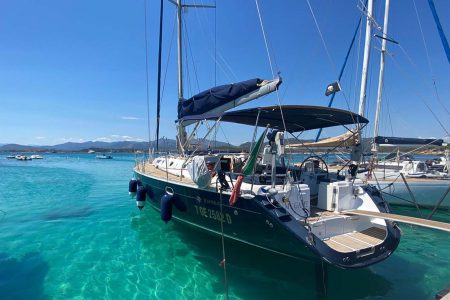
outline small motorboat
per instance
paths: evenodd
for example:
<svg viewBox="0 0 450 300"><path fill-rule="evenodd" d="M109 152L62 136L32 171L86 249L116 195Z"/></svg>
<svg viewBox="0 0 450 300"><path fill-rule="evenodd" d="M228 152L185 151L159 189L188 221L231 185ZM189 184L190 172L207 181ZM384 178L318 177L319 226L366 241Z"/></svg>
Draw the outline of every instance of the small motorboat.
<svg viewBox="0 0 450 300"><path fill-rule="evenodd" d="M15 156L15 159L18 160L23 161L32 160L32 158L25 155L19 155Z"/></svg>
<svg viewBox="0 0 450 300"><path fill-rule="evenodd" d="M101 155L97 155L96 158L99 159L110 159L114 158L110 155L102 154Z"/></svg>

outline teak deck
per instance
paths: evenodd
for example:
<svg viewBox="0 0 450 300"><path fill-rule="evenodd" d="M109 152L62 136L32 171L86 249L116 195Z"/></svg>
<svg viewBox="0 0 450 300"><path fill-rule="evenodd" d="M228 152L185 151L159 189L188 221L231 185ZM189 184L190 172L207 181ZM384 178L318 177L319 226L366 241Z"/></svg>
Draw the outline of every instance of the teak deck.
<svg viewBox="0 0 450 300"><path fill-rule="evenodd" d="M160 178L164 180L168 179L170 181L175 181L182 182L186 184L194 185L194 182L189 178L177 176L169 173L164 170L159 169L155 167L152 163L146 162L145 163L141 163L136 166L137 171L141 172L148 175Z"/></svg>
<svg viewBox="0 0 450 300"><path fill-rule="evenodd" d="M382 243L386 235L386 230L376 227L372 227L367 229L360 232L354 232L337 235L323 241L327 244L327 245L337 251L346 253L348 252L352 252L368 248L371 248Z"/></svg>

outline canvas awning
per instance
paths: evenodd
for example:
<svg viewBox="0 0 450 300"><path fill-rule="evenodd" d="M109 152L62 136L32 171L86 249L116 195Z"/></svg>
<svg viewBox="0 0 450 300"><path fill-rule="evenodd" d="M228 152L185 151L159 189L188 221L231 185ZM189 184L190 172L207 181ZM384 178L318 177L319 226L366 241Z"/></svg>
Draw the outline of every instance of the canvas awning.
<svg viewBox="0 0 450 300"><path fill-rule="evenodd" d="M355 124L364 124L369 123L367 119L355 113L349 111L333 108L316 106L296 105L286 105L282 106L274 106L253 108L227 112L221 114L211 115L204 115L188 116L177 121L179 122L209 120L219 120L234 123L264 127L268 126L271 128L282 130L286 129L289 132L297 132L314 129ZM286 128L284 127L283 118L285 123ZM255 123L258 117L258 124ZM284 114L282 119L281 112Z"/></svg>

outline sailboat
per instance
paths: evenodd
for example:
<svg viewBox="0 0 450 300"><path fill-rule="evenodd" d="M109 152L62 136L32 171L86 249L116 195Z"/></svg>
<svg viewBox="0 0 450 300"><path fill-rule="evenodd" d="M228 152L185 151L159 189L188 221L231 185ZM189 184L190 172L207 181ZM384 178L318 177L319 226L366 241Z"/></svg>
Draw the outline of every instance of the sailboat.
<svg viewBox="0 0 450 300"><path fill-rule="evenodd" d="M450 208L450 172L448 162L448 156L442 158L433 169L432 164L422 160L417 160L412 157L406 157L403 159L399 154L394 158L387 157L382 160L379 159L378 154L380 145L410 145L443 146L444 142L442 139L428 139L379 136L379 129L383 84L384 80L385 56L388 41L397 43L389 38L387 33L389 17L390 0L386 0L385 5L383 31L381 39L380 65L375 116L372 151L374 154L372 161L366 166L368 173L361 173L361 177L385 191L390 203L409 206L412 205L435 208ZM361 88L360 113L364 111L364 102L363 91ZM367 26L366 45L370 42L370 26ZM434 10L433 12L437 23L439 22ZM373 2L370 0L369 5ZM365 61L365 65L369 62Z"/></svg>
<svg viewBox="0 0 450 300"><path fill-rule="evenodd" d="M186 100L183 96L182 49L182 1L174 2L177 8L178 24L178 88L177 135L178 155L163 154L155 158L138 162L134 169L134 176L129 185L129 192L136 197L137 206L141 209L147 204L158 212L163 222L175 221L217 235L281 255L317 262L323 261L342 268L361 268L377 263L389 257L396 249L399 243L401 232L396 222L381 218L378 214L389 213L390 209L376 188L357 179L353 167L346 171L344 176L329 172L325 161L317 162L317 157L308 157L299 165L291 165L289 156L285 151L285 134L330 127L354 125L361 129L368 123L367 119L353 112L329 107L298 105L283 105L256 107L240 110L230 110L240 105L277 91L282 82L281 78L265 80L254 79L212 88ZM195 134L186 135L185 126L194 126L193 134L203 121L214 122L207 135L224 121L253 127L254 137L249 153L203 153L190 147L190 141ZM262 132L257 139L258 127Z"/></svg>

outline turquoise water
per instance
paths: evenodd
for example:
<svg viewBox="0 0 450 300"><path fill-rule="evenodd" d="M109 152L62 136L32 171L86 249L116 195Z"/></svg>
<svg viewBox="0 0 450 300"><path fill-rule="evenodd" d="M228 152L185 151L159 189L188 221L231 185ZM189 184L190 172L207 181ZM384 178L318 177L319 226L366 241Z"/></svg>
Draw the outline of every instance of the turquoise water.
<svg viewBox="0 0 450 300"><path fill-rule="evenodd" d="M44 160L25 161L7 160L3 154L0 159L0 299L225 299L224 275L219 263L222 257L220 239L172 222L164 224L157 213L148 206L140 213L128 195L127 188L134 163L133 155L114 154L114 160L95 160L95 155L79 154L47 154ZM436 292L450 284L450 234L437 231L403 225L402 241L396 252L386 261L362 270L342 270L328 267L328 283L324 292L321 269L317 274L314 265L267 253L263 251L226 241L227 259L227 275L230 299L433 299ZM437 217L450 222L450 217L444 212Z"/></svg>

